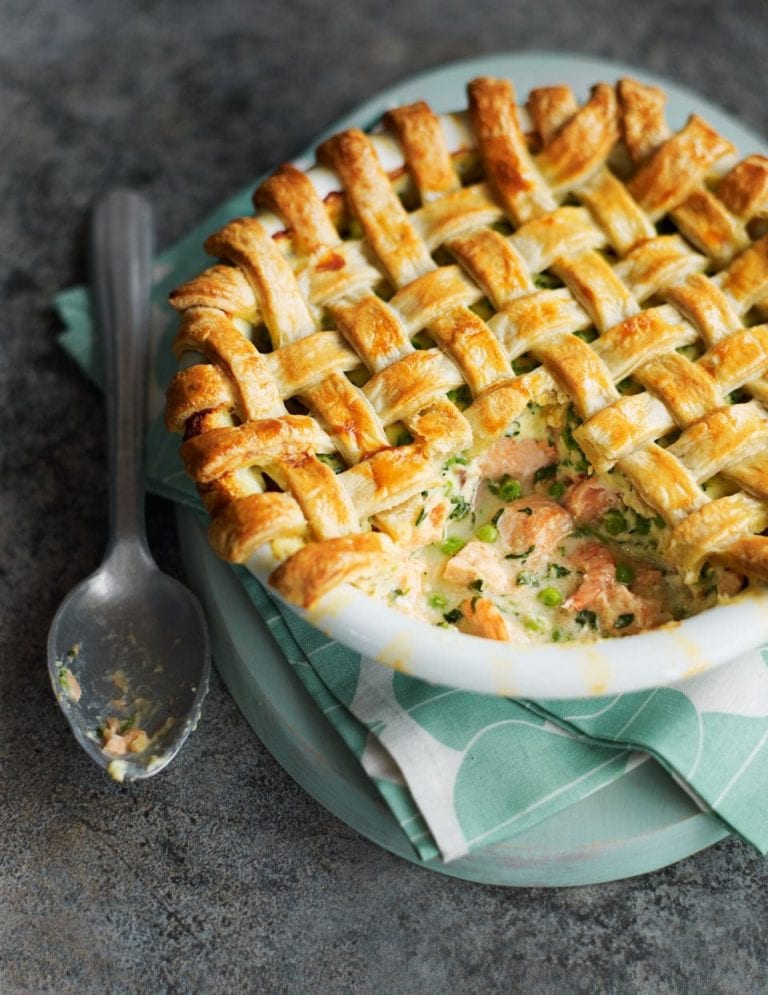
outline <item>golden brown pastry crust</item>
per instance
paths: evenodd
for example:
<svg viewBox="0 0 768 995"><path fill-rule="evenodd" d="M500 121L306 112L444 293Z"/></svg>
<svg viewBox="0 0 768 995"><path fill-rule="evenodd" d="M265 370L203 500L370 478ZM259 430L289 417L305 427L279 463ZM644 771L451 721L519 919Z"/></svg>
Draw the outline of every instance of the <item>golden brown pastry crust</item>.
<svg viewBox="0 0 768 995"><path fill-rule="evenodd" d="M318 150L318 162L335 173L339 191L322 200L309 176L290 164L280 167L254 194L254 204L279 216L282 231L271 235L258 217L235 219L207 240L206 249L220 261L170 295L183 317L174 350L202 354L207 363L182 369L169 385L166 417L169 430L184 432L183 459L212 515L211 543L224 558L244 562L264 542L303 544L273 574L272 583L287 599L309 606L336 584L380 571L412 529L414 496L439 484L441 466L450 455L481 452L505 431L528 402L571 401L582 423L574 435L597 471L618 467L649 506L671 526L668 554L691 579L708 559L768 580L768 454L768 326L758 322L768 303L768 158L753 154L716 179L712 171L734 149L696 114L674 135L666 125L663 91L632 80L596 85L581 107L568 86L541 87L527 97L533 133L524 134L510 82L481 77L468 84L469 118L482 176L462 183L440 120L424 102L391 110L383 121L402 149L406 172L387 174L370 137L355 128L331 137ZM718 473L737 491L712 500L702 485ZM541 365L516 376L511 364L525 354ZM397 193L406 178L417 203L409 211ZM470 404L462 411L447 395L458 388L468 391ZM630 376L641 391L624 397L616 386ZM553 290L536 284L545 271L563 284ZM673 222L677 233L658 233L660 220ZM427 334L427 348L414 348L414 336ZM588 343L575 334L594 329L598 336ZM671 432L680 433L670 446L657 444Z"/></svg>

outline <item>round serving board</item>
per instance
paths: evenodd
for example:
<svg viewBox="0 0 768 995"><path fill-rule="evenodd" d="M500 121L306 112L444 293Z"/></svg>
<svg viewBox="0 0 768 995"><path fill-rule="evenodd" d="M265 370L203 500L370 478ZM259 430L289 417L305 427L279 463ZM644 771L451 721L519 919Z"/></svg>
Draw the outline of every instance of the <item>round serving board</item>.
<svg viewBox="0 0 768 995"><path fill-rule="evenodd" d="M725 837L727 832L718 820L699 811L694 804L653 761L643 764L603 789L501 845L491 846L447 865L438 860L422 862L368 777L291 669L232 569L209 551L204 523L195 512L179 507L178 524L188 580L204 604L210 627L215 665L242 712L266 748L300 786L345 823L384 848L420 866L466 880L500 885L555 886L590 884L649 872L681 859Z"/></svg>
<svg viewBox="0 0 768 995"><path fill-rule="evenodd" d="M205 605L211 629L214 659L223 679L254 731L283 768L312 796L351 827L389 851L426 868L471 881L514 886L559 886L597 883L649 872L681 859L727 836L727 831L715 817L703 814L653 761L642 764L598 792L501 845L492 846L447 865L437 860L422 862L367 776L291 670L233 571L210 552L202 522L195 512L179 507L178 520L188 578ZM596 80L612 81L626 75L663 86L668 95L667 113L672 126L680 127L691 110L699 112L746 154L765 144L722 110L681 87L631 67L594 58L550 53L528 53L488 56L449 65L406 80L363 104L327 130L326 135L348 127L371 127L387 108L424 98L437 112L448 112L464 106L466 81L479 74L512 78L521 96L533 87L566 82L582 97ZM301 162L311 163L311 152Z"/></svg>

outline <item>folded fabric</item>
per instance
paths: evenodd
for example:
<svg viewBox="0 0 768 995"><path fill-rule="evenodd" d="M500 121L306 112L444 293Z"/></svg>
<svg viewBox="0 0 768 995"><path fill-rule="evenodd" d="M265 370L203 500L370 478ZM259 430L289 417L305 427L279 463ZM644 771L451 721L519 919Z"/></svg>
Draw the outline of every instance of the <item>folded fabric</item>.
<svg viewBox="0 0 768 995"><path fill-rule="evenodd" d="M246 570L238 571L254 604L315 701L363 765L423 860L439 854L448 861L480 847L507 839L619 778L630 768L653 757L697 800L763 853L768 851L768 672L766 650L755 650L721 669L674 686L604 699L535 703L478 695L446 687L437 687L391 671L331 641L275 601ZM199 500L178 459L178 440L166 433L161 416L165 386L176 368L170 345L177 319L165 303L168 291L207 265L201 247L206 235L232 217L250 210L247 193L232 199L158 260L155 273L150 411L146 466L150 490L199 509ZM89 375L98 380L100 371L87 294L81 287L60 293L55 303L66 327L60 342Z"/></svg>

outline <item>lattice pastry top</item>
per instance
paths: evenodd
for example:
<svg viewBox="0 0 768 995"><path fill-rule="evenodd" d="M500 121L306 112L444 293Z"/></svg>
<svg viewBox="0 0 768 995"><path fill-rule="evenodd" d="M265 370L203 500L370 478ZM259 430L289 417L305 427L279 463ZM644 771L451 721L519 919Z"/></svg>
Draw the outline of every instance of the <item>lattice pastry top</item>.
<svg viewBox="0 0 768 995"><path fill-rule="evenodd" d="M206 250L221 261L171 294L171 302L183 315L174 350L205 358L176 374L168 390L167 425L185 436L181 455L211 514L210 542L221 557L244 562L260 545L270 542L282 563L270 580L287 599L309 606L333 586L376 574L416 544L427 512L433 518L429 541L441 542L452 515L433 511L452 460L465 468L482 461L526 411L569 404L569 439L603 480L620 480L626 502L665 527L662 548L687 581L695 582L706 562L768 580L768 325L760 323L768 306L768 158L755 154L732 166L733 147L696 114L674 135L665 124L663 92L629 79L597 85L581 107L565 85L536 89L528 96L529 131L524 133L510 82L481 77L468 84L469 113L440 119L422 102L386 113L380 135L350 129L322 143L310 174L284 164L255 191L256 216L233 220L206 241ZM534 479L551 482L542 499L570 506L540 466ZM507 504L525 490L507 487Z"/></svg>

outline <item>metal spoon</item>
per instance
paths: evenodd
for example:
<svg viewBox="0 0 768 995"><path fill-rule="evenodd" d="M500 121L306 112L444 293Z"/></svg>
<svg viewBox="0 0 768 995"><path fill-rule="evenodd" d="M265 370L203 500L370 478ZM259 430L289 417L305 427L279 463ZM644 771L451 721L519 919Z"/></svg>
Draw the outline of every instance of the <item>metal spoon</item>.
<svg viewBox="0 0 768 995"><path fill-rule="evenodd" d="M82 748L117 780L142 778L158 772L170 762L198 721L209 678L210 654L207 627L198 600L184 586L158 569L148 549L144 528L143 445L149 331L152 243L151 206L135 192L114 189L93 210L91 270L96 322L102 333L108 430L109 480L109 538L102 566L68 594L55 615L48 638L48 665L56 696Z"/></svg>

